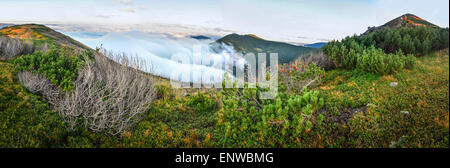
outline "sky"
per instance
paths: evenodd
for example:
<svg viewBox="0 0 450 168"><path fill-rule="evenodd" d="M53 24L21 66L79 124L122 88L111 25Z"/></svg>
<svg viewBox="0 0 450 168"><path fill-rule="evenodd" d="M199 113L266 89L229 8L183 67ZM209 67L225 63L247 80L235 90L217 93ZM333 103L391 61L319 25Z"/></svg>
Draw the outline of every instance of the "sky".
<svg viewBox="0 0 450 168"><path fill-rule="evenodd" d="M289 42L308 42L327 41L333 39L340 39L349 35L362 33L370 26L378 26L406 13L411 13L442 27L449 27L449 0L443 0L324 0L195 0L191 1L181 0L69 0L0 0L0 23L29 22L43 23L124 24L147 24L154 23L184 25L191 25L229 30L244 34L254 34L270 40L279 40Z"/></svg>

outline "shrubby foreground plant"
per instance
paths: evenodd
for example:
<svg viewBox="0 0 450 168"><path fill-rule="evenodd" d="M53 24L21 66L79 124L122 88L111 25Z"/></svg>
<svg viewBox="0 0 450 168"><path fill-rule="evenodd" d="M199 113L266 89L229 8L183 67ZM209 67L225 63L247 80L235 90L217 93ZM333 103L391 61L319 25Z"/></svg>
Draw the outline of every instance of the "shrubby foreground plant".
<svg viewBox="0 0 450 168"><path fill-rule="evenodd" d="M266 90L257 86L256 88L248 88L248 83L245 83L245 88L224 88L221 92L223 103L223 107L218 111L216 128L215 132L218 143L224 147L275 147L277 146L292 147L301 145L298 142L307 137L306 135L310 132L313 127L321 124L324 117L316 112L324 107L324 99L321 98L318 91L311 91L306 88L313 88L319 84L324 73L324 70L312 64L310 66L298 63L294 63L283 67L279 81L281 85L278 93L276 99L259 99L259 94ZM301 68L296 67L301 65Z"/></svg>
<svg viewBox="0 0 450 168"><path fill-rule="evenodd" d="M149 76L138 70L143 64L137 59L131 59L124 54L116 55L104 51L102 54L95 54L93 59L91 54L85 55L84 60L80 63L71 64L64 60L72 58L66 56L52 57L50 65L61 62L58 68L63 68L69 66L67 72L46 73L47 71L39 71L43 65L30 63L27 57L17 60L18 64L32 65L30 69L38 72L43 72L44 76L27 71L19 72L19 79L23 85L33 92L38 92L44 95L69 125L72 130L81 125L95 132L104 132L112 135L116 135L131 127L142 118L142 114L148 109L148 106L154 98L154 94L153 81ZM63 79L69 79L70 85L58 82L57 78L51 78L53 82L51 83L47 81L47 75L54 77L53 73L57 75L64 74ZM76 80L72 82L71 79L75 77L70 75L70 69L74 70L73 74L77 75ZM54 56L58 54L56 54L51 51L49 55ZM80 61L77 57L72 59ZM58 89L63 84L62 90ZM37 55L43 56L41 52ZM47 61L43 64L50 64Z"/></svg>

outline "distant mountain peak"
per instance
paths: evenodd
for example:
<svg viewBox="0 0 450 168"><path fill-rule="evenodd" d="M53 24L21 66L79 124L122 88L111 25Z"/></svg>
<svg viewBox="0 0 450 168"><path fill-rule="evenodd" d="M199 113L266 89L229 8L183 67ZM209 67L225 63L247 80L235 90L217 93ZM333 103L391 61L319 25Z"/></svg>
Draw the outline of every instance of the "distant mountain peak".
<svg viewBox="0 0 450 168"><path fill-rule="evenodd" d="M198 40L208 40L212 38L202 35L192 35L188 37Z"/></svg>
<svg viewBox="0 0 450 168"><path fill-rule="evenodd" d="M257 36L258 35L251 34L247 34L247 36L248 36L262 40L266 40L262 38Z"/></svg>
<svg viewBox="0 0 450 168"><path fill-rule="evenodd" d="M388 28L395 29L403 27L431 27L435 28L440 27L423 19L415 15L410 13L406 13L406 14L400 16L388 22L381 26L377 27L369 27L367 31L363 34L366 34L372 32L377 29L381 29Z"/></svg>
<svg viewBox="0 0 450 168"><path fill-rule="evenodd" d="M387 26L395 28L404 26L413 27L420 27L418 26L427 27L439 27L435 25L413 14L407 13L385 24Z"/></svg>

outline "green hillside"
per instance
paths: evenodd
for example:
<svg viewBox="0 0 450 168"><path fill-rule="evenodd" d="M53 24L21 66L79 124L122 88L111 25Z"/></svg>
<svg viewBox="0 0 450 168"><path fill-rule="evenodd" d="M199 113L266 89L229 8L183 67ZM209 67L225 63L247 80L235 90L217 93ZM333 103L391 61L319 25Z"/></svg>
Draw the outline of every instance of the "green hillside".
<svg viewBox="0 0 450 168"><path fill-rule="evenodd" d="M334 40L322 47L323 52L330 57L337 67L349 69L356 69L372 73L385 74L391 74L402 69L409 69L413 67L416 58L433 52L441 50L449 47L449 29L432 26L431 22L428 26L417 26L408 24L392 25L395 20L387 23L385 27L374 29L373 31L359 35L349 36L341 40ZM405 20L406 17L413 17L417 20L421 19L408 13L400 17L400 21ZM423 19L422 23L427 23Z"/></svg>
<svg viewBox="0 0 450 168"><path fill-rule="evenodd" d="M394 75L374 75L355 72L351 70L337 70L327 71L322 83L316 89L326 101L325 109L314 112L323 115L323 121L318 125L314 125L309 132L290 140L292 129L279 127L273 123L278 120L269 120L268 127L275 130L258 138L260 113L250 113L252 106L230 107L228 103L221 105L221 93L205 90L183 97L184 91L171 89L168 83L159 84L158 94L162 96L151 105L143 120L136 127L117 136L110 136L89 131L81 127L74 131L67 131L68 125L63 121L42 96L30 93L18 83L14 66L10 63L0 61L0 121L2 129L0 129L0 147L224 147L387 147L437 147L448 148L449 122L449 91L449 62L448 49L419 58L416 68L412 70L404 70ZM224 131L224 125L236 120L242 115L256 118L245 121L241 119L237 130ZM394 88L389 84L393 82L399 83ZM228 141L221 141L229 134Z"/></svg>
<svg viewBox="0 0 450 168"><path fill-rule="evenodd" d="M243 52L281 52L285 58L285 63L279 67L277 96L273 99L263 99L259 97L266 88L174 89L168 80L154 77L131 68L114 63L99 50L87 50L80 52L76 41L56 34L42 26L29 25L24 28L20 26L0 30L5 35L35 41L53 41L47 51L37 50L32 53L14 52L20 54L0 60L0 147L143 147L183 147L316 148L449 148L449 68L448 29L407 27L398 29L378 30L366 36L351 37L329 43L323 48L336 64L336 69L328 70L314 64L308 64L291 55L306 53L303 49L320 52L314 49L267 41L253 35L244 36L230 35L218 41L232 45ZM419 39L440 41L435 45L430 45L422 50L412 50L411 43L415 37ZM402 40L385 40L396 38L382 37L387 31L398 32ZM130 114L129 108L140 112L130 117L121 114ZM0 42L23 42L8 39ZM231 82L228 78L223 84ZM268 74L267 78L274 77Z"/></svg>
<svg viewBox="0 0 450 168"><path fill-rule="evenodd" d="M244 54L247 53L278 53L279 61L280 64L289 63L301 57L308 57L312 52L319 51L318 49L292 45L287 43L271 41L265 40L254 35L246 35L230 34L216 41L216 43L221 43L233 46L235 50Z"/></svg>
<svg viewBox="0 0 450 168"><path fill-rule="evenodd" d="M26 24L22 25L15 25L1 28L0 31L0 35L8 36L9 37L14 38L18 38L24 40L30 40L48 42L55 43L63 46L67 46L79 48L84 49L90 49L87 46L75 40L44 25L34 24Z"/></svg>

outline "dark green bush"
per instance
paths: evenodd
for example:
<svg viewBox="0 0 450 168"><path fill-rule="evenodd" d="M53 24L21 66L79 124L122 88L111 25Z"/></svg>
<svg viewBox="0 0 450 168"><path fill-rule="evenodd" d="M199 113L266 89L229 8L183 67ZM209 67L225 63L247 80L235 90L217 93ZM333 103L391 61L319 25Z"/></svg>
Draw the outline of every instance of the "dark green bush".
<svg viewBox="0 0 450 168"><path fill-rule="evenodd" d="M191 97L186 103L189 106L193 108L198 112L203 113L210 113L215 111L217 107L217 103L216 103L215 99L210 99L212 98L208 97L202 93L198 93L198 94Z"/></svg>
<svg viewBox="0 0 450 168"><path fill-rule="evenodd" d="M403 27L405 28L393 29L380 29L366 35L347 37L340 41L332 41L322 48L325 54L329 55L338 67L349 69L358 69L367 72L382 74L390 74L405 68L412 68L414 64L415 59L414 55L422 55L445 48L448 48L449 43L448 36L448 28L443 29L439 28L429 28L421 27L411 28Z"/></svg>
<svg viewBox="0 0 450 168"><path fill-rule="evenodd" d="M388 54L384 53L381 49L376 49L372 46L370 49L364 50L362 54L357 56L356 63L356 68L362 71L375 73L378 74L390 74L398 71L405 68L412 68L416 59L413 55L409 54L405 56L400 49L396 54Z"/></svg>
<svg viewBox="0 0 450 168"><path fill-rule="evenodd" d="M257 87L255 88L235 88L226 88L221 91L223 106L218 112L217 117L217 123L214 137L219 146L228 147L299 147L299 141L309 138L308 133L323 121L323 115L316 112L324 106L324 99L321 98L318 91L309 91L299 83L292 82L296 80L312 81L323 76L323 70L314 65L297 67L298 64L293 64L288 66L290 71L284 71L283 77L279 91L275 99L265 100L259 98L259 94L268 90ZM298 87L302 88L301 92L291 91L287 92L283 79L289 79L288 83L296 83ZM249 86L246 82L244 86Z"/></svg>
<svg viewBox="0 0 450 168"><path fill-rule="evenodd" d="M24 55L19 57L14 60L14 64L16 65L18 71L25 71L29 70L34 72L45 76L54 84L60 87L64 91L70 90L74 88L73 81L76 79L78 70L84 63L85 59L92 59L94 55L92 51L85 51L87 50L79 51L66 47L61 47L53 46L46 52L36 52L32 54Z"/></svg>

